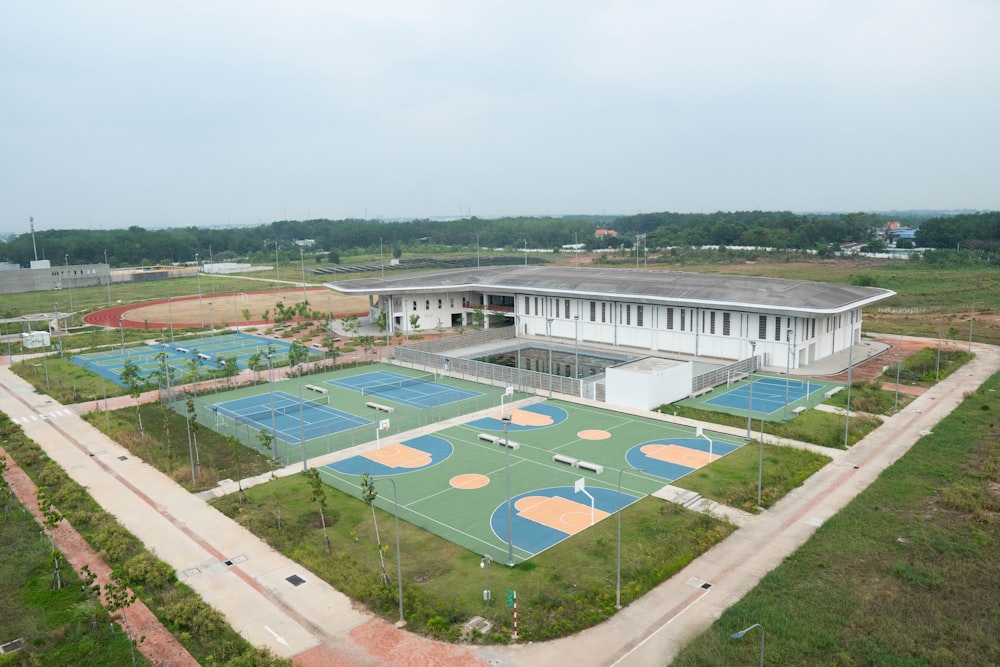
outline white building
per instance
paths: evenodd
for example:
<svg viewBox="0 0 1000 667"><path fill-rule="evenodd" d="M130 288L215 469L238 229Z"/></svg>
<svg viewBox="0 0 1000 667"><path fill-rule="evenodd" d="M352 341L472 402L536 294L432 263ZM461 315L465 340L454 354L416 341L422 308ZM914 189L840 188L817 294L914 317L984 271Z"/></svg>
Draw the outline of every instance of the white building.
<svg viewBox="0 0 1000 667"><path fill-rule="evenodd" d="M728 360L746 359L754 352L763 365L805 366L847 349L860 341L864 308L896 295L888 289L774 278L623 269L512 266L460 269L343 281L324 285L342 294L369 294L371 322L386 313L389 331L412 331L413 315L421 331L473 325L480 312L486 316L486 327L493 316L516 324L518 336L549 336L568 340Z"/></svg>

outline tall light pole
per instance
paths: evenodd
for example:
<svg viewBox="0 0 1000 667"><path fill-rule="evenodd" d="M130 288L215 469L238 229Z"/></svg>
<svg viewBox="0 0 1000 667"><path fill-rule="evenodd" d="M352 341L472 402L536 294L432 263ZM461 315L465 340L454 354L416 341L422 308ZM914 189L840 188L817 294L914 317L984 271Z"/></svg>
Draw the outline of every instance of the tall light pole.
<svg viewBox="0 0 1000 667"><path fill-rule="evenodd" d="M107 251L105 248L104 253L105 264L108 266L108 277L107 292L108 306L111 307L111 272L109 263L108 262Z"/></svg>
<svg viewBox="0 0 1000 667"><path fill-rule="evenodd" d="M504 435L505 464L506 480L507 506L507 524L508 558L507 563L508 567L514 567L512 545L512 512L511 489L509 455L510 450L508 436L508 427L512 419L512 415L508 414L502 416Z"/></svg>
<svg viewBox="0 0 1000 667"><path fill-rule="evenodd" d="M579 370L579 315L574 315L575 327L575 364L574 373L576 378L579 379L580 375Z"/></svg>
<svg viewBox="0 0 1000 667"><path fill-rule="evenodd" d="M276 281L280 281L280 267L278 255L278 241L276 238L274 242L275 250L275 261Z"/></svg>
<svg viewBox="0 0 1000 667"><path fill-rule="evenodd" d="M306 285L304 269L304 251L302 247L300 247L300 255L301 275L303 290L303 299L304 303L308 303L308 300L306 290Z"/></svg>
<svg viewBox="0 0 1000 667"><path fill-rule="evenodd" d="M755 353L756 341L750 340L749 342L751 346L751 364L749 378L749 399L747 413L747 439L750 440L752 433L752 410L753 388L753 376L755 368Z"/></svg>
<svg viewBox="0 0 1000 667"><path fill-rule="evenodd" d="M854 311L852 308L850 322L851 322L849 334L849 358L847 384L847 398L845 414L845 422L844 445L846 450L849 438L849 425L851 406L851 390L852 378L853 356Z"/></svg>
<svg viewBox="0 0 1000 667"><path fill-rule="evenodd" d="M302 395L302 384L301 380L302 368L302 363L297 366L298 372L298 385L300 421L300 443L302 459L302 469L304 473L308 470L306 456L303 411L304 405Z"/></svg>
<svg viewBox="0 0 1000 667"><path fill-rule="evenodd" d="M397 571L398 595L399 617L398 626L401 627L405 624L403 612L403 594L402 589L401 566L398 516L398 497L396 483L391 477L383 477L379 478L390 482L393 486L394 498L395 530L396 528L396 549Z"/></svg>
<svg viewBox="0 0 1000 667"><path fill-rule="evenodd" d="M210 337L214 337L214 323L213 308L213 304L209 300L208 305L210 317Z"/></svg>
<svg viewBox="0 0 1000 667"><path fill-rule="evenodd" d="M68 282L69 296L69 305L71 324L72 320L74 311L73 305L72 284L72 278L70 277ZM68 253L65 256L65 263L67 274L69 269L68 258Z"/></svg>
<svg viewBox="0 0 1000 667"><path fill-rule="evenodd" d="M233 288L233 297L234 319L234 323L235 331L239 333L238 305L237 304L237 293L236 288Z"/></svg>
<svg viewBox="0 0 1000 667"><path fill-rule="evenodd" d="M527 241L525 238L524 243L524 265L527 266L528 262L528 256L527 252L528 250L527 245Z"/></svg>
<svg viewBox="0 0 1000 667"><path fill-rule="evenodd" d="M973 299L970 314L969 340L968 347L968 353L971 354L973 331L973 327L975 311L975 299Z"/></svg>
<svg viewBox="0 0 1000 667"><path fill-rule="evenodd" d="M896 360L897 369L896 372L896 379L893 414L895 414L898 410L898 400L900 376L901 357L902 339L902 334L900 334L899 341L899 349L897 349Z"/></svg>
<svg viewBox="0 0 1000 667"><path fill-rule="evenodd" d="M172 314L170 297L169 296L166 298L168 310L168 323L170 331L170 338L172 344L174 340L174 336L172 320Z"/></svg>
<svg viewBox="0 0 1000 667"><path fill-rule="evenodd" d="M384 277L384 268L383 247L383 241L381 236L380 238L380 273L381 277Z"/></svg>
<svg viewBox="0 0 1000 667"><path fill-rule="evenodd" d="M759 628L761 632L760 657L760 667L764 667L764 657L765 635L763 626L759 623L756 623L740 631L729 636L734 639L740 639L748 632L756 628Z"/></svg>
<svg viewBox="0 0 1000 667"><path fill-rule="evenodd" d="M125 344L123 324L124 319L123 316L120 316L119 321L119 325L121 336L121 341L122 353L123 357L126 356L125 349Z"/></svg>
<svg viewBox="0 0 1000 667"><path fill-rule="evenodd" d="M791 339L793 332L789 327L786 331L787 352L786 350L786 386L783 419L788 420L789 389L790 371L790 366L792 350L792 343Z"/></svg>
<svg viewBox="0 0 1000 667"><path fill-rule="evenodd" d="M619 470L617 493L617 509L616 513L617 519L617 547L616 570L616 609L621 609L621 511L621 497L622 475L627 469L623 468ZM635 469L636 472L646 472L641 469Z"/></svg>
<svg viewBox="0 0 1000 667"><path fill-rule="evenodd" d="M200 319L200 327L204 329L204 315L200 282L200 270L199 257L198 253L195 253L196 267L196 274L198 294Z"/></svg>
<svg viewBox="0 0 1000 667"><path fill-rule="evenodd" d="M479 234L476 234L476 250L477 268L481 267L480 266L480 247Z"/></svg>
<svg viewBox="0 0 1000 667"><path fill-rule="evenodd" d="M549 398L552 399L553 387L553 370L551 329L552 327L553 318L546 318L546 324L548 343L548 372L550 380L549 383Z"/></svg>

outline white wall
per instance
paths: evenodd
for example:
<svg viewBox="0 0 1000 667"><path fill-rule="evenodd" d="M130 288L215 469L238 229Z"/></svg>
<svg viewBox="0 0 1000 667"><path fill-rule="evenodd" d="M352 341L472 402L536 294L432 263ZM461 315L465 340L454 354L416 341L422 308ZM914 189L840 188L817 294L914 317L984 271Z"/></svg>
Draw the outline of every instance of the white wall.
<svg viewBox="0 0 1000 667"><path fill-rule="evenodd" d="M689 362L667 363L655 368L645 365L649 360L640 361L615 367L608 368L606 372L606 402L610 404L637 409L650 410L666 403L672 403L687 397L691 393L693 373L693 364Z"/></svg>

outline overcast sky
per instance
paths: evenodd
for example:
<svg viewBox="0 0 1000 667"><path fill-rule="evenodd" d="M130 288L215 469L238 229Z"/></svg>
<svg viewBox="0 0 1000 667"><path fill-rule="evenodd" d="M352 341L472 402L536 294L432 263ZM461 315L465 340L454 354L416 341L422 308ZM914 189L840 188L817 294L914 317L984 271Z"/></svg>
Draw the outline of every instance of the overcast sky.
<svg viewBox="0 0 1000 667"><path fill-rule="evenodd" d="M608 0L298 1L199 0L167 2L0 1L0 233L26 232L32 215L37 229L243 224L305 218L541 215L761 209L842 211L906 209L1000 208L1000 3L996 0Z"/></svg>

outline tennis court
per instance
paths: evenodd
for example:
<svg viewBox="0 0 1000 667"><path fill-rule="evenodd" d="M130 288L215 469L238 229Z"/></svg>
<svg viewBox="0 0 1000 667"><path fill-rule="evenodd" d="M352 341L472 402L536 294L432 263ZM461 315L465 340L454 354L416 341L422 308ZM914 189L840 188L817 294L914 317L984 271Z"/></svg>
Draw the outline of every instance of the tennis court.
<svg viewBox="0 0 1000 667"><path fill-rule="evenodd" d="M430 408L443 406L472 398L483 394L472 390L439 383L435 374L431 373L417 376L405 375L390 371L374 371L362 374L326 381L326 384L349 389L360 393L364 396L372 396L417 408Z"/></svg>
<svg viewBox="0 0 1000 667"><path fill-rule="evenodd" d="M257 354L264 356L271 353L271 364L282 365L287 363L291 344L242 333L229 333L222 335L170 342L159 341L150 343L144 346L117 348L95 353L74 355L73 362L121 386L125 386L120 377L127 361L137 366L140 378L144 379L163 373L165 365L169 369L174 382L189 382L207 375L207 371L222 369L222 359L234 358L239 368L249 368L251 357ZM315 351L310 351L310 355L316 355Z"/></svg>
<svg viewBox="0 0 1000 667"><path fill-rule="evenodd" d="M794 378L763 377L754 377L752 384L748 381L704 401L705 405L714 405L744 411L751 410L758 413L771 414L784 410L786 403L791 409L797 402L808 398L812 395L826 390L826 384L811 380Z"/></svg>
<svg viewBox="0 0 1000 667"><path fill-rule="evenodd" d="M330 407L328 396L303 401L288 393L279 391L212 404L209 408L215 416L215 430L228 427L235 430L238 425L244 425L256 432L263 430L269 431L277 438L289 444L300 444L306 441L370 424L372 421Z"/></svg>
<svg viewBox="0 0 1000 667"><path fill-rule="evenodd" d="M397 487L400 517L471 550L506 563L509 543L516 563L524 561L593 525L669 483L737 449L744 441L715 433L696 434L693 429L650 418L635 416L554 400L482 412L462 424L404 440L383 436L379 448L321 467L324 481L359 498L361 474L369 472L377 478L391 476ZM390 484L375 484L381 495L376 503L391 514L393 507ZM511 491L509 516L507 492L508 469ZM504 414L511 417L504 432Z"/></svg>

